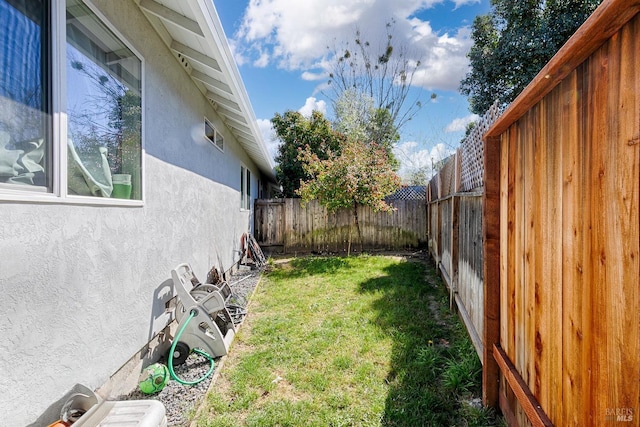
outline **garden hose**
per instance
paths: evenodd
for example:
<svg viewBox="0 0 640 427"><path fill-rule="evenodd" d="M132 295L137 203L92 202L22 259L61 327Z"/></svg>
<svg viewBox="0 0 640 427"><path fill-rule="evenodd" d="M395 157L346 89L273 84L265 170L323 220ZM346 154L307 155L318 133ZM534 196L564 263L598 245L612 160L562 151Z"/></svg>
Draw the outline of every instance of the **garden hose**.
<svg viewBox="0 0 640 427"><path fill-rule="evenodd" d="M197 349L193 349L193 352L197 353L209 359L210 363L210 370L201 377L193 381L187 381L179 378L174 371L173 364L173 356L175 348L178 342L181 335L188 324L197 313L196 309L191 309L189 317L180 329L176 335L171 346L168 364L170 373L172 378L181 384L186 385L194 385L199 383L204 380L213 372L214 368L214 358L204 351Z"/></svg>

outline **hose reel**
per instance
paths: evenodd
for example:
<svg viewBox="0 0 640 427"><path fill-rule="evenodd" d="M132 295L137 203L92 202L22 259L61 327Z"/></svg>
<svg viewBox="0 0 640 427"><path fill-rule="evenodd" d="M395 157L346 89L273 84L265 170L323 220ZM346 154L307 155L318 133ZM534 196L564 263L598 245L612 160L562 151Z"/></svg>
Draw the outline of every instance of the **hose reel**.
<svg viewBox="0 0 640 427"><path fill-rule="evenodd" d="M192 350L200 349L212 357L220 357L227 354L236 332L234 322L226 306L226 301L231 293L229 286L225 283L215 284L203 284L199 282L188 264L184 263L174 268L171 273L174 286L177 292L178 300L175 311L175 317L179 324L178 327L181 332L178 342L173 343L169 356L176 365L184 363Z"/></svg>

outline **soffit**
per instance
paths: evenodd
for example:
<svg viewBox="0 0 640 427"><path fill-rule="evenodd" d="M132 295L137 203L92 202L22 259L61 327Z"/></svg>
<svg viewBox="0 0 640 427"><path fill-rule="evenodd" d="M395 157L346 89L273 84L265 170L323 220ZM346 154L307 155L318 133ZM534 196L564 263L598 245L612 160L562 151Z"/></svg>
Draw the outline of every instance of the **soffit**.
<svg viewBox="0 0 640 427"><path fill-rule="evenodd" d="M197 86L205 96L241 145L263 173L271 179L275 179L274 167L257 124L254 113L212 0L135 0L138 5L153 27Z"/></svg>

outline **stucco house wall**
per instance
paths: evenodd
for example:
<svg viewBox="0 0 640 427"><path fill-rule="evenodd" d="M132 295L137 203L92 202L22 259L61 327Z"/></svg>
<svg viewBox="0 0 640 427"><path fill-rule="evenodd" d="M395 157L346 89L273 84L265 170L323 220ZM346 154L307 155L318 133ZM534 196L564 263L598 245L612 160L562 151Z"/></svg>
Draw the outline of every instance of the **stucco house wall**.
<svg viewBox="0 0 640 427"><path fill-rule="evenodd" d="M212 267L228 271L239 259L240 236L251 229L253 212L240 209L240 166L250 169L252 199L258 196L258 178L264 183L274 179L260 170L175 58L134 1L99 0L91 3L144 59L143 95L144 201L140 205L120 206L93 204L85 200L42 202L0 196L0 288L3 294L3 319L0 323L0 380L2 424L16 426L42 422L42 414L78 382L97 390L137 353L141 359L153 357L145 348L168 323L164 305L173 294L170 278L170 270L182 261L190 263L198 277L204 278ZM224 152L203 139L203 117L208 118L225 139Z"/></svg>

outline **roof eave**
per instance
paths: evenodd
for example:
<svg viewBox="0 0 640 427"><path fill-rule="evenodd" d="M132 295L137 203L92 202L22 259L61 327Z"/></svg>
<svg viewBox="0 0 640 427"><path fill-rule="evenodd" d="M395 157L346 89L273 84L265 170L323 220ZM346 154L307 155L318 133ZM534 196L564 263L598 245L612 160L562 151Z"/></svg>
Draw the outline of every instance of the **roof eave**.
<svg viewBox="0 0 640 427"><path fill-rule="evenodd" d="M220 20L212 0L180 0L180 12L167 6L171 5L171 1L135 0L160 37L165 43L224 122L229 130L254 162L262 174L275 182L275 171L273 162L265 144L246 90Z"/></svg>

